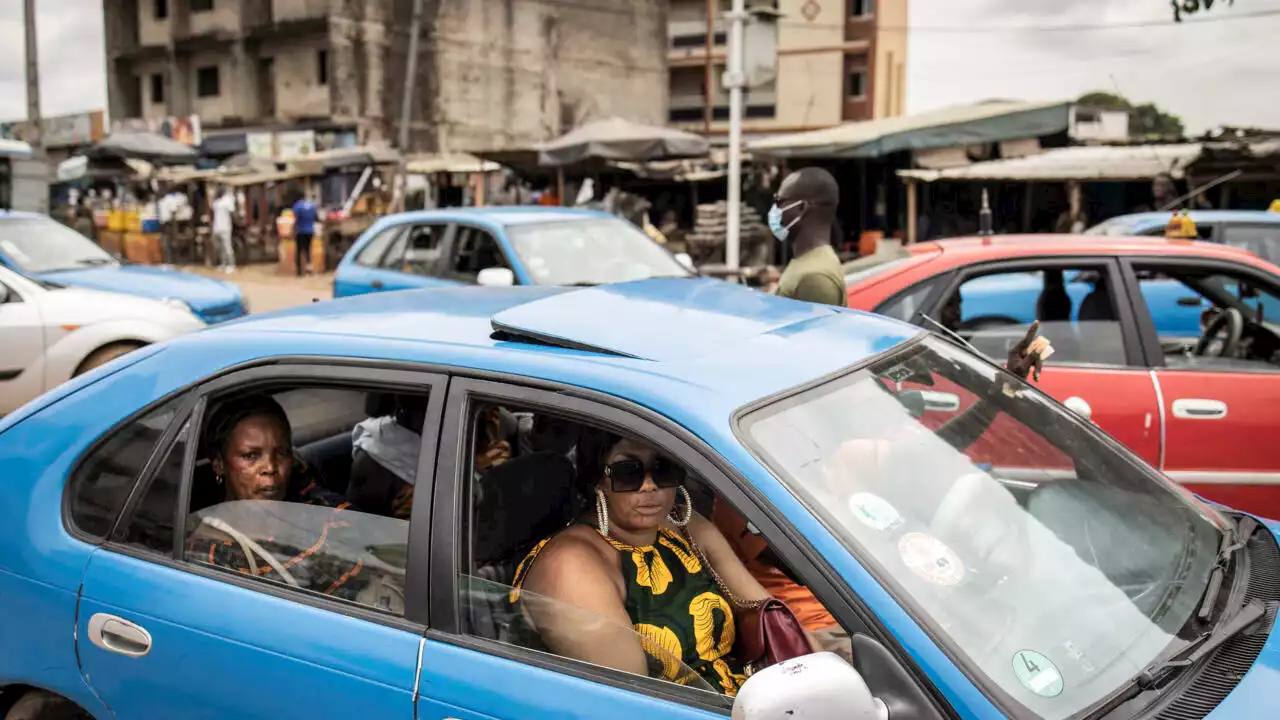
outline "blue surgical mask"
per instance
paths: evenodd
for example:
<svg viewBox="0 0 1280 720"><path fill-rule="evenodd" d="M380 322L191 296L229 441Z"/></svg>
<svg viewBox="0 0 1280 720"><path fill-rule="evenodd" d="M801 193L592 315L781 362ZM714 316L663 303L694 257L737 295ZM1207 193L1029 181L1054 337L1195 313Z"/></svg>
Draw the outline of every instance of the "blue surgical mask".
<svg viewBox="0 0 1280 720"><path fill-rule="evenodd" d="M784 208L780 207L775 203L771 208L768 213L767 221L770 229L779 242L785 242L789 235L790 230L800 219L799 215L790 223L784 226L783 223L783 213L803 203L805 201L797 201L790 204Z"/></svg>

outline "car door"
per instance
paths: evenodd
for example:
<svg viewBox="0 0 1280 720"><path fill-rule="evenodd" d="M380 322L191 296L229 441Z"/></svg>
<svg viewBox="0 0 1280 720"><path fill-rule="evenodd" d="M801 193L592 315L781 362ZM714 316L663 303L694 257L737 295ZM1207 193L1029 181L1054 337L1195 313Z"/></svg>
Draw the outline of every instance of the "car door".
<svg viewBox="0 0 1280 720"><path fill-rule="evenodd" d="M384 269L383 261L395 245L398 253L403 254L403 245L397 246L397 241L401 239L407 228L401 223L384 228L354 251L353 257L341 263L335 276L334 287L334 297L344 297L372 292L382 289L388 279L388 272Z"/></svg>
<svg viewBox="0 0 1280 720"><path fill-rule="evenodd" d="M368 289L364 292L388 291L450 285L457 284L443 277L443 260L452 226L445 222L432 223L409 223L401 227L399 232L387 243L382 253L368 260L376 264L366 267L360 274L360 286ZM371 243L366 249L373 250L375 245Z"/></svg>
<svg viewBox="0 0 1280 720"><path fill-rule="evenodd" d="M1174 284L1204 307L1234 306L1256 321L1259 308L1265 322L1271 307L1280 307L1280 278L1243 263L1207 259L1133 258L1126 261L1132 284L1138 288L1139 324L1145 345L1149 350L1166 427L1161 469L1170 477L1208 499L1269 517L1280 517L1280 498L1274 486L1280 485L1280 447L1273 441L1278 426L1275 408L1280 404L1280 365L1276 340L1253 340L1259 352L1243 357L1213 357L1217 345L1209 344L1207 356L1194 354L1196 338L1162 331L1151 316L1150 288ZM1241 283L1257 295L1241 297Z"/></svg>
<svg viewBox="0 0 1280 720"><path fill-rule="evenodd" d="M0 353L0 416L8 413L45 391L44 368L45 337L42 317L34 298L25 296L17 288L0 281L0 334L5 338L4 349Z"/></svg>
<svg viewBox="0 0 1280 720"><path fill-rule="evenodd" d="M285 365L230 374L210 382L190 394L104 545L92 555L83 577L75 637L84 678L119 718L180 717L367 717L412 719L416 677L426 616L425 587L430 493L413 494L412 522L347 507L261 500L221 503L222 478L209 467L209 412L249 390L272 395L288 414L295 437L332 431L331 417L361 417L367 412L363 393L399 392L421 398L425 408L417 482L429 488L445 380L437 375L360 366ZM215 562L215 554L238 547L251 559L257 547L262 568L285 568L289 583L261 579L252 559L248 570ZM232 540L203 542L197 534L219 527ZM281 544L298 549L296 554L271 558ZM112 458L90 456L89 462L109 466Z"/></svg>
<svg viewBox="0 0 1280 720"><path fill-rule="evenodd" d="M1023 337L1032 321L1040 320L1040 333L1051 341L1055 350L1036 386L1051 396L1088 415L1091 420L1150 463L1159 462L1161 424L1155 388L1136 338L1136 328L1116 261L1106 258L1042 258L975 265L958 272L949 289L939 295L929 316L957 332L992 361L1004 365L1010 347ZM998 456L989 460L999 465Z"/></svg>
<svg viewBox="0 0 1280 720"><path fill-rule="evenodd" d="M552 653L530 630L510 607L511 583L529 540L542 533L533 526L559 531L565 523L530 516L547 505L512 494L504 506L490 487L509 487L506 482L529 483L532 489L561 487L550 474L537 471L540 451L524 455L523 441L492 443L480 439L489 411L506 411L518 418L530 409L585 424L599 424L662 449L737 509L801 578L809 578L813 591L866 651L859 653L859 670L864 663L890 671L874 677L863 670L874 691L901 699L904 716L942 720L939 702L917 669L903 669L897 655L880 642L891 643L881 625L867 626L865 618L875 616L828 599L848 597L812 564L818 555L798 550L794 528L784 532L777 524L777 514L763 512L707 458L708 449L694 450L685 440L613 403L590 399L570 388L545 389L507 383L454 377L451 381L436 477L432 530L431 625L423 651L417 709L419 720L502 718L516 719L625 717L664 718L710 718L726 716L732 700L712 690L614 670ZM572 612L581 626L609 621L560 603L560 609ZM481 472L479 462L491 463L496 449L509 458L498 464L500 481L491 467ZM508 556L494 551L496 534L516 550ZM504 535L498 529L523 528L528 537ZM531 601L546 605L556 601L535 596ZM520 589L522 602L530 602L528 589ZM493 510L506 518L484 515Z"/></svg>

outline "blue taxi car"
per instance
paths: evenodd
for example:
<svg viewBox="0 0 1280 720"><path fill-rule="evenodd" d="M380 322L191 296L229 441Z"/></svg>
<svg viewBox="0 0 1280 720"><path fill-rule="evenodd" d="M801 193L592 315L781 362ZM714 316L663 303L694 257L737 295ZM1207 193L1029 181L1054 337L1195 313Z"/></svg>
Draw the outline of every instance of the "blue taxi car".
<svg viewBox="0 0 1280 720"><path fill-rule="evenodd" d="M0 421L0 718L485 718L893 718L1268 717L1275 710L1280 648L1272 629L1280 588L1276 525L1202 503L1034 388L940 337L891 319L769 296L730 284L697 278L650 280L587 288L446 289L358 297L242 320L128 354L55 390ZM607 653L559 653L511 604L517 562L538 538L596 514L578 514L574 437L538 431L543 416L610 431L650 446L680 467L686 488L738 511L784 572L809 589L846 636L854 664L822 652L756 671L734 697L683 675L653 626L636 626L632 642L653 660L648 674L617 669ZM556 632L591 633L612 622L551 598L532 598L578 618ZM343 504L291 501L281 486L299 477ZM275 417L241 432L250 399ZM366 492L389 473L400 479L395 496ZM268 481L282 493L245 497L242 484ZM714 650L701 642L679 658Z"/></svg>
<svg viewBox="0 0 1280 720"><path fill-rule="evenodd" d="M190 310L208 325L243 317L248 312L241 290L232 283L166 268L123 263L86 237L45 215L16 211L0 211L0 264L29 278L58 285L78 287L137 295L181 305Z"/></svg>
<svg viewBox="0 0 1280 720"><path fill-rule="evenodd" d="M595 285L657 277L685 277L692 274L687 256L673 255L629 221L597 210L530 206L503 206L484 208L458 208L401 213L382 218L359 237L339 264L334 281L334 298L380 291L465 285Z"/></svg>

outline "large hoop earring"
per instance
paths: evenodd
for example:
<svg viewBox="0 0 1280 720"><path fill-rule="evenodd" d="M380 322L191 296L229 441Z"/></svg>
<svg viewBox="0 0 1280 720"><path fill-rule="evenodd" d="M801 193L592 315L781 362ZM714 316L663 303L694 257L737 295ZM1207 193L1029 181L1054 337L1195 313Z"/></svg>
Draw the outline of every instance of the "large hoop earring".
<svg viewBox="0 0 1280 720"><path fill-rule="evenodd" d="M609 532L609 522L607 500L602 490L598 488L596 490L596 502L597 524L599 531L602 535L608 536Z"/></svg>
<svg viewBox="0 0 1280 720"><path fill-rule="evenodd" d="M669 521L678 527L684 527L688 525L693 515L693 510L691 497L688 491L683 485L679 487L680 492L683 497L685 510L683 518L679 518L675 517L676 509L674 507L668 517Z"/></svg>

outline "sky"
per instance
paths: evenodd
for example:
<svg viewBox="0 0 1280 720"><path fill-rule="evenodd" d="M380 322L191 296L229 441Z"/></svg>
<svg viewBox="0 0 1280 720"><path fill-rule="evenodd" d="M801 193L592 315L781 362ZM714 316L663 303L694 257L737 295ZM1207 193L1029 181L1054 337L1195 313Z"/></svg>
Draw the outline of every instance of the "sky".
<svg viewBox="0 0 1280 720"><path fill-rule="evenodd" d="M1219 125L1280 128L1280 102L1270 93L1280 85L1280 0L1218 0L1213 9L1175 26L1169 0L910 0L907 112L916 112L991 98L1038 100L1070 99L1092 90L1118 91L1136 102L1153 102L1181 117L1194 134ZM43 114L54 115L106 107L102 0L36 0ZM22 1L0 0L0 120L25 117Z"/></svg>

